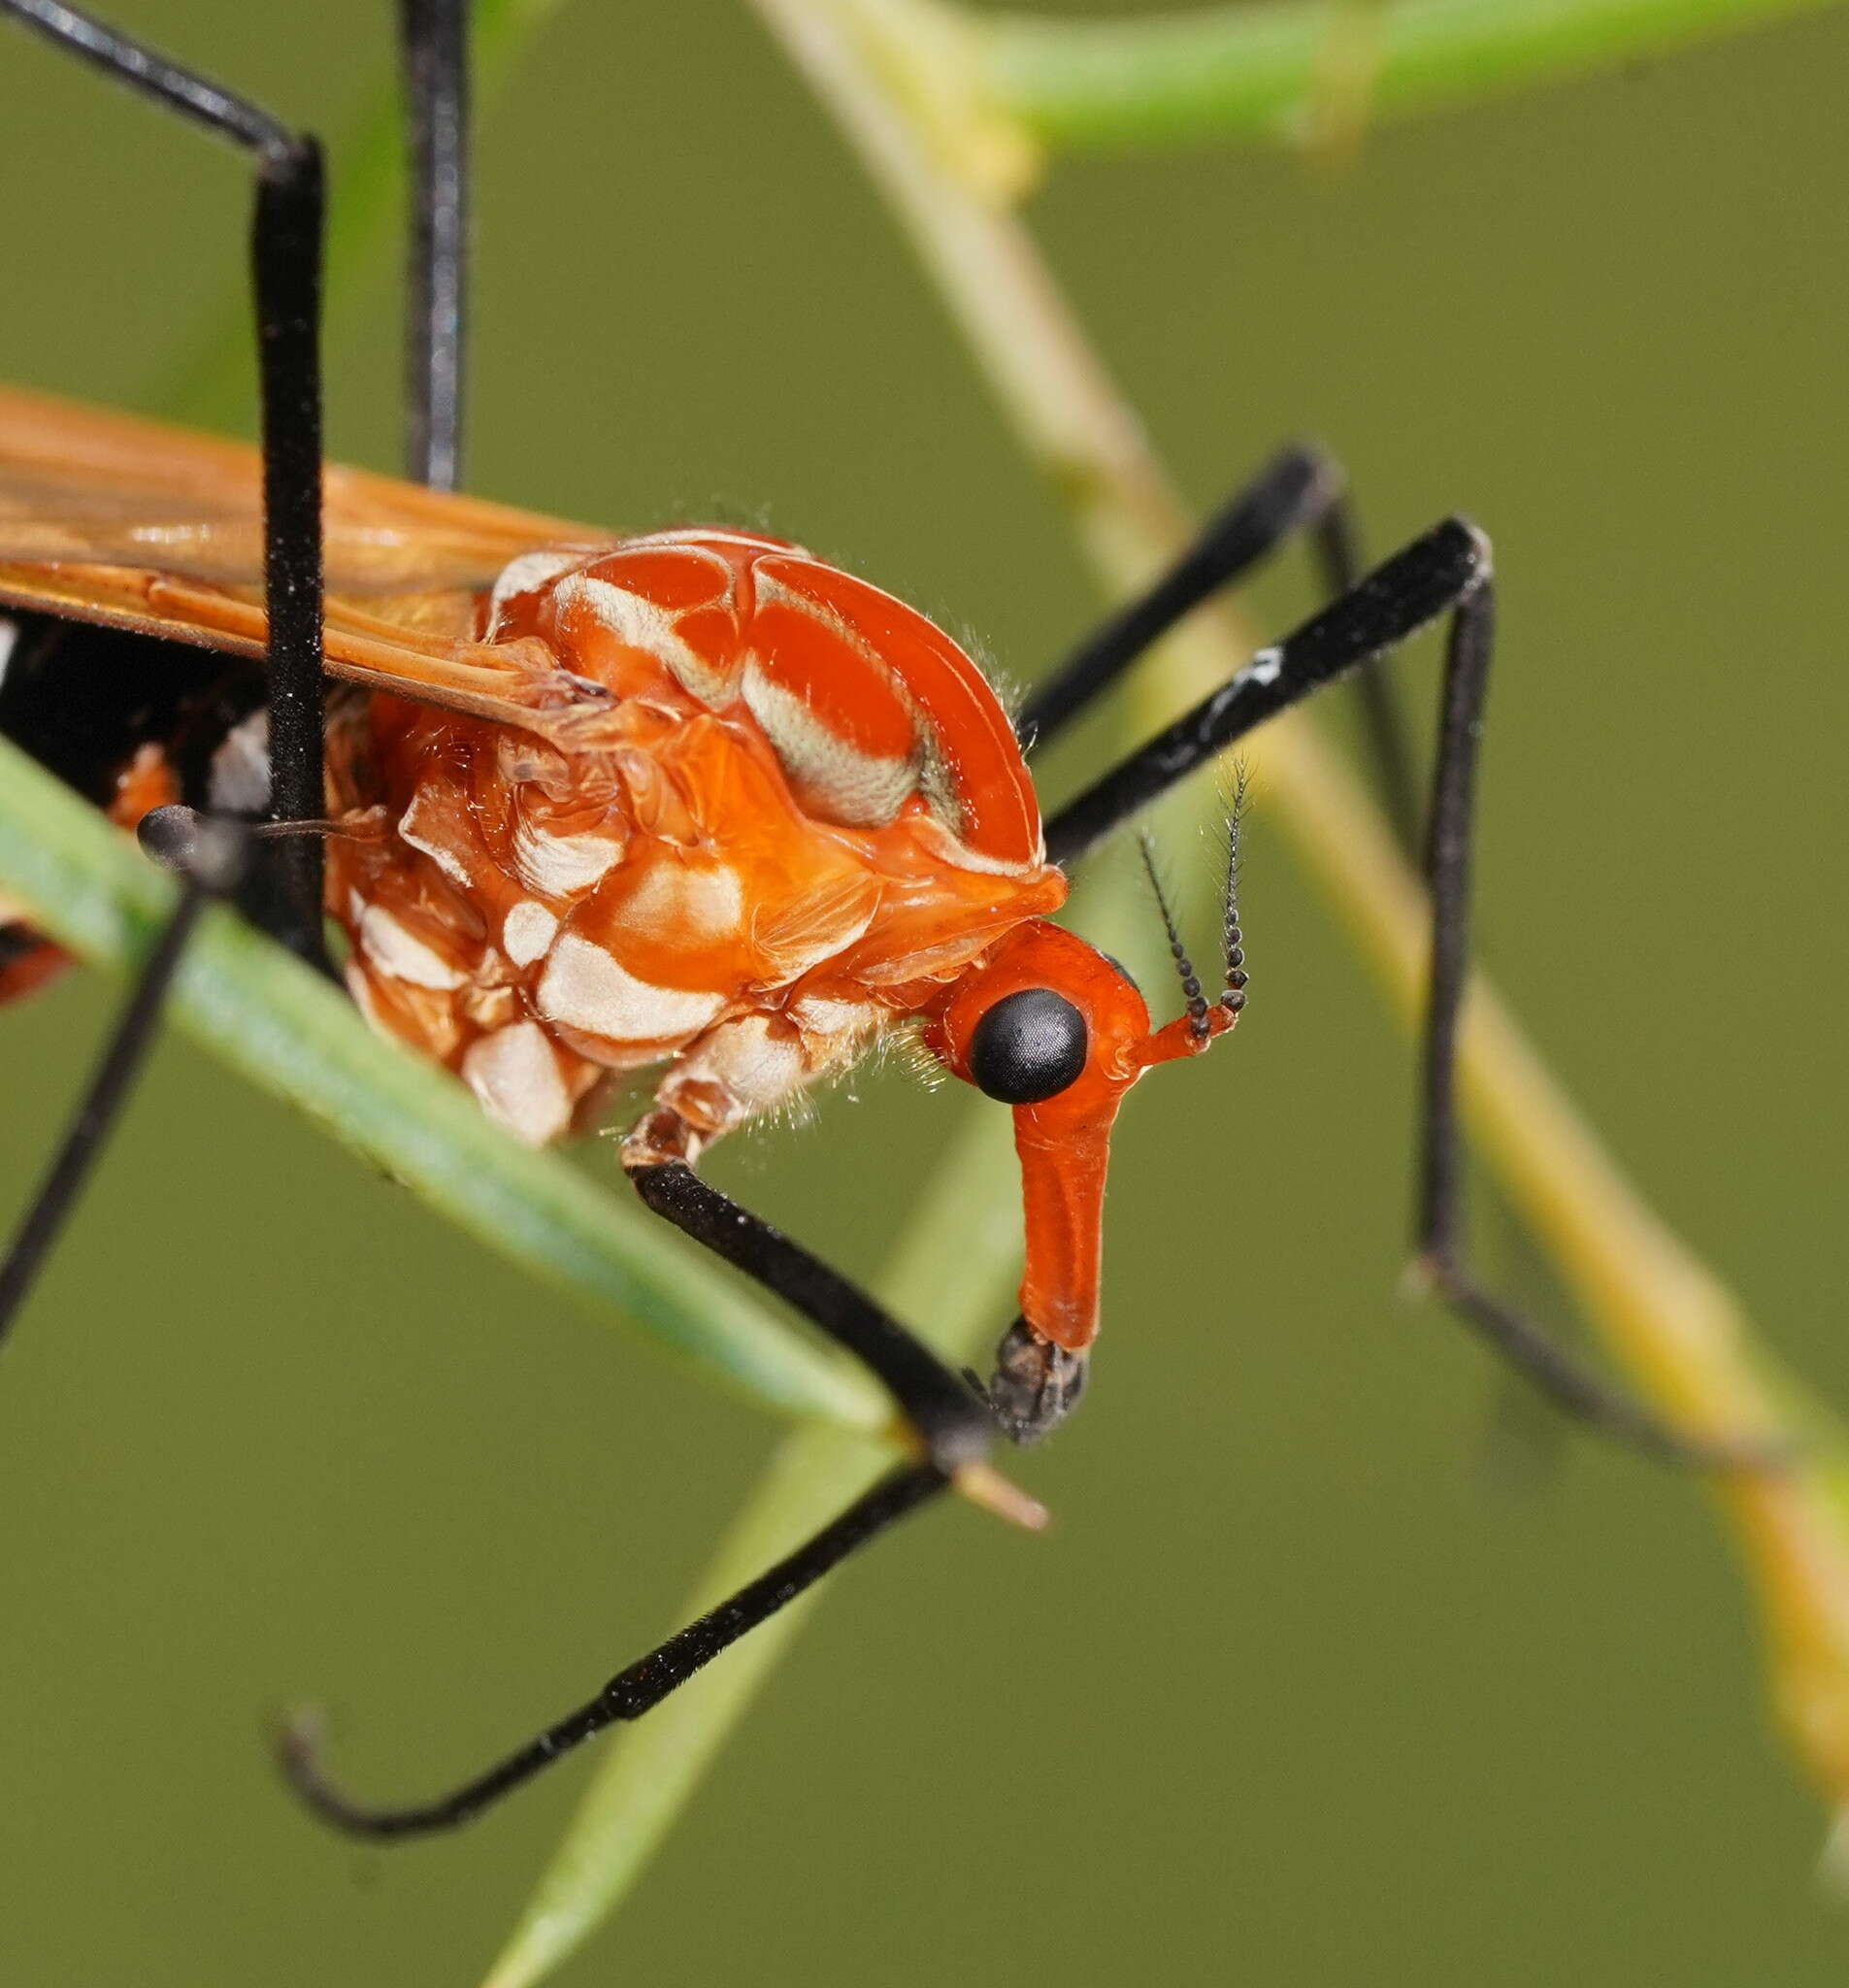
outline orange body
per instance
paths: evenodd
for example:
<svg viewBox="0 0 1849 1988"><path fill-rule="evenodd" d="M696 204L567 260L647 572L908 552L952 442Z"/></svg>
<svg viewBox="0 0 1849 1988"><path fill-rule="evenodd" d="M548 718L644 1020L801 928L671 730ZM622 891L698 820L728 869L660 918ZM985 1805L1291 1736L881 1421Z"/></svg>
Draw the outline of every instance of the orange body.
<svg viewBox="0 0 1849 1988"><path fill-rule="evenodd" d="M330 707L329 812L350 831L329 841L327 910L348 935L347 984L374 1024L451 1068L515 1137L543 1143L584 1120L607 1073L665 1063L636 1158L683 1157L848 1062L896 1022L924 1017L926 1043L953 1073L989 1087L975 1042L985 1016L1011 994L1058 995L1074 1059L1056 1093L1014 1104L1028 1243L1021 1310L1040 1344L1079 1354L1097 1332L1102 1203L1109 1131L1124 1091L1151 1064L1201 1050L1234 1019L1219 1008L1152 1032L1140 994L1114 964L1045 919L1066 898L1065 878L1045 862L1037 802L1006 713L972 659L902 602L777 540L717 528L631 539L330 468L326 490L328 668L357 685ZM232 445L0 390L0 602L250 655L262 649L256 458Z"/></svg>
<svg viewBox="0 0 1849 1988"><path fill-rule="evenodd" d="M335 815L383 806L389 833L330 844L329 908L353 939L348 984L376 1022L454 1068L512 1131L537 1143L566 1131L604 1073L673 1059L657 1096L703 1143L781 1103L895 1020L933 1007L1005 932L1063 902L1065 879L1042 860L1038 811L1004 713L969 658L903 604L777 542L740 534L684 532L630 541L602 553L535 553L515 563L481 607L483 639L542 642L566 672L610 690L611 701L549 743L517 729L382 696L330 730Z"/></svg>

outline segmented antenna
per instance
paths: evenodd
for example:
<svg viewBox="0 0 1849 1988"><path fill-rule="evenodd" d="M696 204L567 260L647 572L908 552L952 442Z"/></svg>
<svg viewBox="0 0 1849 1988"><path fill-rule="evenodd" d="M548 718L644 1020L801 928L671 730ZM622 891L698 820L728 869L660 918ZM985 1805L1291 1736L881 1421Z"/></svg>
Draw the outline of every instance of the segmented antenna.
<svg viewBox="0 0 1849 1988"><path fill-rule="evenodd" d="M1241 761L1235 766L1235 782L1228 814L1228 860L1224 903L1223 942L1226 970L1226 985L1220 1005L1236 1016L1245 1005L1247 980L1238 905L1238 875L1240 824L1247 792L1248 779L1245 766Z"/></svg>
<svg viewBox="0 0 1849 1988"><path fill-rule="evenodd" d="M1191 1033L1197 1040L1205 1042L1210 1034L1207 1019L1209 1008L1194 967L1185 950L1157 869L1153 839L1147 831L1140 831L1139 839L1144 868L1154 893L1167 935L1171 954L1183 988Z"/></svg>

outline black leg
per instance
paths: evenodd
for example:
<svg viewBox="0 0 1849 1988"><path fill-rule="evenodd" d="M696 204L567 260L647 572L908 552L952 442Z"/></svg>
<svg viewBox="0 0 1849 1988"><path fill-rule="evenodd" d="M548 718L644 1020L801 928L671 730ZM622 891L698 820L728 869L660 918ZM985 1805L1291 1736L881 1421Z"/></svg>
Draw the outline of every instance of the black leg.
<svg viewBox="0 0 1849 1988"><path fill-rule="evenodd" d="M1049 742L1185 615L1220 588L1233 584L1291 534L1306 533L1326 601L1339 599L1363 579L1358 526L1341 464L1318 449L1302 444L1288 447L1226 503L1164 575L1083 642L1029 694L1014 724L1025 748ZM1382 805L1406 854L1416 855L1421 828L1414 764L1403 710L1378 657L1360 664L1354 680L1369 768Z"/></svg>
<svg viewBox="0 0 1849 1988"><path fill-rule="evenodd" d="M251 237L265 470L266 608L269 619L268 689L272 720L272 812L279 821L316 816L323 812L322 750L319 302L323 222L322 162L316 141L291 132L262 109L59 0L0 0L0 12L165 108L248 150L257 163L257 187ZM305 959L323 967L320 845L314 839L288 839L272 855L285 883L272 934Z"/></svg>
<svg viewBox="0 0 1849 1988"><path fill-rule="evenodd" d="M1424 829L1413 750L1404 703L1385 656L1374 655L1359 666L1350 682L1362 736L1362 763L1400 848L1409 862L1422 865ZM1357 521L1351 504L1339 499L1309 528L1312 547L1327 599L1337 599L1357 584L1364 573ZM1527 1231L1504 1197L1487 1182L1489 1209L1505 1255L1531 1264L1535 1251ZM1510 1402L1532 1410L1539 1406L1521 1375L1505 1375L1506 1400L1499 1417L1514 1431L1518 1425L1506 1409ZM1528 1441L1537 1445L1558 1432L1558 1422L1536 1420Z"/></svg>
<svg viewBox="0 0 1849 1988"><path fill-rule="evenodd" d="M1049 857L1067 866L1173 784L1263 721L1453 611L1426 859L1433 909L1431 991L1424 1048L1418 1244L1433 1284L1466 1321L1562 1409L1654 1457L1712 1468L1764 1467L1777 1459L1769 1443L1684 1436L1661 1423L1645 1407L1580 1365L1534 1319L1484 1290L1464 1263L1461 1246L1461 1144L1455 1106L1455 1042L1468 963L1469 852L1475 762L1493 631L1493 593L1488 541L1461 519L1450 519L1420 538L1281 643L1263 651L1228 682L1061 810L1045 827Z"/></svg>
<svg viewBox="0 0 1849 1988"><path fill-rule="evenodd" d="M440 489L453 490L459 482L469 210L469 120L467 25L465 0L399 0L399 21L408 110L411 232L408 245L405 370L407 477Z"/></svg>
<svg viewBox="0 0 1849 1988"><path fill-rule="evenodd" d="M263 159L252 229L259 324L266 553L265 591L269 621L268 692L272 779L270 818L282 823L316 818L325 812L322 633L320 282L324 208L321 152L314 140L289 140L286 149ZM274 857L286 883L284 924L273 934L304 959L329 972L322 934L323 846L316 836L289 836L276 843Z"/></svg>
<svg viewBox="0 0 1849 1988"><path fill-rule="evenodd" d="M1287 534L1305 531L1325 598L1333 603L1350 592L1364 577L1358 522L1340 465L1320 452L1298 445L1285 450L1224 506L1166 575L1085 642L1031 694L1016 722L1017 735L1030 745L1053 736L1185 614L1220 586L1234 583ZM1421 859L1422 812L1405 714L1384 656L1375 652L1356 666L1351 681L1362 729L1364 764L1402 851L1414 863ZM1496 1207L1516 1237L1524 1232L1499 1197Z"/></svg>
<svg viewBox="0 0 1849 1988"><path fill-rule="evenodd" d="M150 851L182 874L182 891L174 911L157 934L56 1154L17 1229L0 1267L0 1345L4 1343L60 1230L71 1213L107 1137L118 1117L150 1045L162 1004L203 907L212 897L230 895L240 882L249 859L249 835L237 824L191 817L184 825L183 841L160 845L162 817L190 816L190 811L168 808L149 817L155 832L146 839Z"/></svg>
<svg viewBox="0 0 1849 1988"><path fill-rule="evenodd" d="M1352 685L1362 728L1365 763L1381 806L1405 855L1415 858L1420 839L1420 805L1412 750L1403 708L1382 656L1369 657L1356 672ZM1311 542L1326 599L1333 601L1351 591L1364 577L1359 532L1353 509L1344 497L1332 504L1311 529Z"/></svg>
<svg viewBox="0 0 1849 1988"><path fill-rule="evenodd" d="M372 1807L357 1804L327 1779L319 1768L313 1726L300 1721L285 1734L281 1750L283 1767L295 1790L319 1816L346 1833L366 1838L396 1838L437 1831L464 1823L611 1724L639 1719L733 1643L793 1601L850 1554L947 1486L949 1478L932 1463L918 1463L892 1472L801 1547L704 1616L612 1677L596 1696L483 1773L437 1800L403 1807Z"/></svg>
<svg viewBox="0 0 1849 1988"><path fill-rule="evenodd" d="M0 1344L5 1341L59 1232L75 1205L106 1135L116 1118L146 1056L167 988L208 895L204 887L188 878L175 911L157 936L121 1011L108 1044L55 1156L15 1234L0 1271Z"/></svg>
<svg viewBox="0 0 1849 1988"><path fill-rule="evenodd" d="M1353 527L1345 512L1342 472L1337 464L1314 448L1296 445L1282 451L1210 518L1193 543L1145 593L1123 607L1032 690L1014 723L1024 747L1050 742L1158 640L1211 594L1237 580L1293 532L1310 531L1320 564L1334 593L1346 591L1349 576L1343 562L1353 542Z"/></svg>
<svg viewBox="0 0 1849 1988"><path fill-rule="evenodd" d="M1364 768L1403 856L1423 868L1424 824L1413 751L1404 703L1385 656L1375 655L1360 665L1350 683L1361 727ZM1340 598L1364 577L1359 533L1352 506L1339 500L1311 527L1312 547L1328 599ZM1530 1446L1544 1445L1558 1433L1559 1423L1535 1414L1539 1406L1521 1375L1506 1374L1503 1400L1498 1411L1499 1424L1506 1423L1511 1437L1526 1427ZM1485 1197L1501 1248L1499 1254L1531 1271L1530 1283L1537 1258L1528 1231L1504 1196L1490 1181Z"/></svg>
<svg viewBox="0 0 1849 1988"><path fill-rule="evenodd" d="M283 1738L281 1760L293 1787L318 1815L346 1833L374 1838L399 1838L462 1824L610 1724L640 1718L709 1662L908 1512L953 1484L995 1508L1023 1519L1037 1509L995 1476L983 1460L999 1430L986 1404L860 1289L698 1177L684 1161L629 1159L627 1166L636 1190L649 1208L776 1294L864 1363L896 1398L927 1454L892 1472L798 1549L721 1605L612 1678L594 1698L480 1774L435 1801L398 1808L356 1804L321 1773L313 1724L299 1721Z"/></svg>
<svg viewBox="0 0 1849 1988"><path fill-rule="evenodd" d="M986 1406L933 1352L847 1279L698 1176L686 1163L672 1162L630 1165L631 1182L647 1207L775 1294L864 1364L894 1398L937 1465L952 1474L984 1458L997 1430Z"/></svg>
<svg viewBox="0 0 1849 1988"><path fill-rule="evenodd" d="M1059 810L1045 825L1048 859L1066 868L1166 791L1258 724L1416 632L1461 599L1487 563L1487 547L1472 527L1451 518L1415 541L1280 643L1262 651L1240 672Z"/></svg>
<svg viewBox="0 0 1849 1988"><path fill-rule="evenodd" d="M1432 956L1421 1083L1422 1137L1417 1206L1418 1247L1434 1287L1468 1324L1565 1411L1638 1449L1673 1462L1719 1467L1764 1467L1776 1461L1776 1446L1768 1442L1712 1441L1682 1436L1659 1421L1646 1408L1587 1371L1528 1314L1483 1288L1468 1266L1463 1249L1463 1146L1456 1107L1456 1039L1469 968L1469 866L1475 771L1494 634L1494 589L1487 570L1455 610L1448 641L1441 700L1438 750L1426 849L1426 871L1433 908Z"/></svg>
<svg viewBox="0 0 1849 1988"><path fill-rule="evenodd" d="M319 308L322 199L320 154L313 140L296 136L258 108L56 0L0 0L0 12L157 103L249 150L258 168L251 242L264 442L265 531L274 816L285 820L321 814L324 805L322 760ZM143 968L104 1059L0 1271L0 1335L5 1333L124 1103L148 1046L163 995L181 960L204 894L223 886L208 869L195 872ZM321 848L315 837L279 840L273 857L283 883L272 923L274 935L305 958L325 968L321 932Z"/></svg>

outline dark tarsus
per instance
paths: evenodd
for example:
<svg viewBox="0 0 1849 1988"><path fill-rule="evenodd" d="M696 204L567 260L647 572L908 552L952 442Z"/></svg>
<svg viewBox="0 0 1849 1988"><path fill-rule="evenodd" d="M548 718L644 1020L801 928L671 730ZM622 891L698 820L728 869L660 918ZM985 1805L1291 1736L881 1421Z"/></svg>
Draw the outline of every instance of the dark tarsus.
<svg viewBox="0 0 1849 1988"><path fill-rule="evenodd" d="M773 1615L864 1544L943 1489L947 1479L929 1462L901 1467L887 1474L803 1545L727 1600L612 1677L597 1695L469 1783L426 1805L380 1810L356 1804L320 1773L312 1721L297 1719L283 1734L280 1753L292 1784L308 1806L334 1827L360 1838L384 1839L422 1834L462 1824L610 1725L639 1719L749 1630Z"/></svg>
<svg viewBox="0 0 1849 1988"><path fill-rule="evenodd" d="M176 910L161 928L152 950L149 953L79 1106L0 1266L0 1321L13 1319L31 1287L83 1183L101 1138L113 1122L140 1068L156 1026L163 997L209 893L189 877L183 880Z"/></svg>

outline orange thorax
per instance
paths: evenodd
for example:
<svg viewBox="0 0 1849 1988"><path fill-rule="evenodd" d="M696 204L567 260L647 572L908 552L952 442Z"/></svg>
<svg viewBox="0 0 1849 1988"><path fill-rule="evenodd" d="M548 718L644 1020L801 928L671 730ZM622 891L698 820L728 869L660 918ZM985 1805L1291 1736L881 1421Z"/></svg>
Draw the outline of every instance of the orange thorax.
<svg viewBox="0 0 1849 1988"><path fill-rule="evenodd" d="M604 553L536 553L513 562L480 609L484 640L538 637L566 670L617 693L563 742L380 694L334 722L329 780L343 812L384 805L383 834L331 845L328 906L353 942L348 982L376 1021L463 1074L496 1115L534 1142L565 1131L605 1072L677 1056L690 1070L716 1037L751 1023L712 1064L721 1095L707 1105L714 1135L846 1058L878 1027L938 1003L962 971L1024 918L1058 907L1067 886L1043 858L1038 808L1005 713L974 664L930 622L888 595L769 538L707 530L637 539Z"/></svg>

